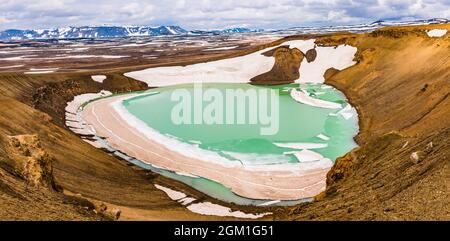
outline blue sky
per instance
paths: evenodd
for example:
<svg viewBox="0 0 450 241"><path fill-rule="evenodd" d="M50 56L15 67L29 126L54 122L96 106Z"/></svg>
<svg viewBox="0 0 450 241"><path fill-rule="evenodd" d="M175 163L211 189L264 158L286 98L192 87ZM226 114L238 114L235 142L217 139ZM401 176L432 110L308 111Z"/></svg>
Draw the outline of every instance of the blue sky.
<svg viewBox="0 0 450 241"><path fill-rule="evenodd" d="M380 19L394 18L399 19L420 19L437 17L450 18L450 0L400 0L394 1L382 0L223 0L88 0L0 0L0 29L18 28L25 29L89 25L179 25L187 29L210 29L240 26L254 28L277 29L298 26L308 26L350 24L368 22Z"/></svg>

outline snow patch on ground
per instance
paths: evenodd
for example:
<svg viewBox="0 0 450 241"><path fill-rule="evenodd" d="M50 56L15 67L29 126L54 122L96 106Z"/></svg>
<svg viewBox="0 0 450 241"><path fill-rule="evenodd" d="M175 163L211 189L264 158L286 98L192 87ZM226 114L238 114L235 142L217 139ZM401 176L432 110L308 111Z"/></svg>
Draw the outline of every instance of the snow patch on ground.
<svg viewBox="0 0 450 241"><path fill-rule="evenodd" d="M204 202L202 203L198 203L192 204L187 207L190 211L201 214L208 215L220 216L225 217L223 216L242 218L255 219L263 217L271 214L273 213L251 214L247 214L241 211L232 211L230 208L208 202Z"/></svg>
<svg viewBox="0 0 450 241"><path fill-rule="evenodd" d="M240 46L231 46L227 47L224 47L214 48L202 50L205 51L214 51L229 50L234 49Z"/></svg>
<svg viewBox="0 0 450 241"><path fill-rule="evenodd" d="M67 103L67 105L65 109L67 113L68 112L74 114L76 114L81 105L83 105L85 103L94 99L111 95L113 94L109 91L108 91L103 90L98 93L91 93L83 94L75 96L73 100Z"/></svg>
<svg viewBox="0 0 450 241"><path fill-rule="evenodd" d="M160 67L125 73L124 75L147 83L150 86L158 87L159 86L167 86L179 84L204 82L207 83L248 83L250 79L268 71L273 67L275 60L273 57L267 57L261 54L279 46L266 49L254 53L239 57L184 66ZM291 48L297 48L304 52L314 47L314 39L308 40L298 40L286 42L280 45L290 45Z"/></svg>
<svg viewBox="0 0 450 241"><path fill-rule="evenodd" d="M33 71L54 71L60 69L58 68L31 68L28 70Z"/></svg>
<svg viewBox="0 0 450 241"><path fill-rule="evenodd" d="M94 58L115 59L131 57L129 56L109 55L63 55L52 57L44 58L46 57L34 57L37 55L26 55L24 56L20 56L4 58L0 58L0 60L7 61L17 61L38 60L54 60L71 59L75 59Z"/></svg>
<svg viewBox="0 0 450 241"><path fill-rule="evenodd" d="M80 135L94 135L95 131L82 120L77 114L78 111L83 104L94 99L107 96L112 95L112 93L108 91L103 90L98 93L91 93L83 94L75 96L73 100L67 103L65 110L65 116L66 122L65 123L68 128L73 132ZM96 147L104 147L103 144L93 139L92 140L82 139L86 142Z"/></svg>
<svg viewBox="0 0 450 241"><path fill-rule="evenodd" d="M153 185L158 189L165 192L172 200L179 200L187 197L186 194L183 193L178 191L173 190L169 188L167 188L157 184Z"/></svg>
<svg viewBox="0 0 450 241"><path fill-rule="evenodd" d="M44 74L53 73L56 71L52 70L49 70L45 71L34 71L24 72L24 74Z"/></svg>
<svg viewBox="0 0 450 241"><path fill-rule="evenodd" d="M103 82L107 77L104 75L94 75L90 77L92 78L92 79L97 82L102 83L103 83Z"/></svg>
<svg viewBox="0 0 450 241"><path fill-rule="evenodd" d="M60 56L48 58L41 58L44 59L56 60L61 59L75 59L92 58L98 58L113 59L126 58L131 56L108 55L66 55L64 56Z"/></svg>
<svg viewBox="0 0 450 241"><path fill-rule="evenodd" d="M25 65L14 65L10 66L4 66L0 67L0 69L4 69L15 68L23 67Z"/></svg>
<svg viewBox="0 0 450 241"><path fill-rule="evenodd" d="M196 199L188 197L182 199L180 199L179 202L180 203L184 206L185 206L191 203L196 200Z"/></svg>
<svg viewBox="0 0 450 241"><path fill-rule="evenodd" d="M26 74L41 74L52 73L58 70L60 68L40 68L42 69L34 68L30 68L30 71L26 72L23 73Z"/></svg>
<svg viewBox="0 0 450 241"><path fill-rule="evenodd" d="M76 48L68 50L67 52L82 52L87 50L91 48L89 47L84 47L80 48ZM77 45L73 45L71 46L75 46ZM80 45L78 46L82 46L84 45Z"/></svg>
<svg viewBox="0 0 450 241"><path fill-rule="evenodd" d="M243 212L239 211L233 211L227 207L209 202L196 203L190 204L197 199L188 196L184 193L156 184L154 186L158 189L164 192L173 200L177 201L184 206L188 206L186 208L192 212L204 215L220 216L224 216L242 218L255 219L260 218L266 215L272 214L273 213L251 214L247 214Z"/></svg>
<svg viewBox="0 0 450 241"><path fill-rule="evenodd" d="M281 202L281 200L272 200L274 201L270 201L263 203L262 203L257 206L268 206L276 204Z"/></svg>
<svg viewBox="0 0 450 241"><path fill-rule="evenodd" d="M330 68L334 68L338 70L343 70L357 63L353 60L355 55L357 51L357 48L349 45L340 45L336 47L316 47L317 56L315 60L309 63L304 57L300 67L300 78L295 83L322 83L325 81L324 76L325 72Z"/></svg>
<svg viewBox="0 0 450 241"><path fill-rule="evenodd" d="M37 55L25 55L23 56L8 57L6 58L0 58L0 60L5 61L16 61L27 60L32 59L29 57L33 57Z"/></svg>
<svg viewBox="0 0 450 241"><path fill-rule="evenodd" d="M432 29L434 30L427 31L427 35L430 37L440 37L444 36L447 32L449 30L443 29Z"/></svg>

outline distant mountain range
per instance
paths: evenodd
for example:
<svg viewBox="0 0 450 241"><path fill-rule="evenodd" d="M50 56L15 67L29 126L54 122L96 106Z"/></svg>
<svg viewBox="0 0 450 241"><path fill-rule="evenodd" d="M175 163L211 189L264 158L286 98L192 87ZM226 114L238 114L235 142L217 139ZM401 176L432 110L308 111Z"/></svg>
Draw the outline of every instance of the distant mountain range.
<svg viewBox="0 0 450 241"><path fill-rule="evenodd" d="M211 34L227 34L240 33L261 32L265 30L261 29L237 28L232 28L220 30L197 30L189 31L177 26L160 26L156 27L142 26L85 26L83 27L68 27L48 29L28 30L8 29L10 30L0 31L0 40L18 40L41 39L66 39L89 38L112 38L121 37L146 36L188 35ZM321 33L341 31L358 32L364 32L371 31L384 26L392 26L415 25L449 23L450 20L442 18L432 18L434 19L403 21L380 20L367 24L348 25L336 26L310 27L301 27L291 28L284 30L274 30L266 32L297 33Z"/></svg>
<svg viewBox="0 0 450 241"><path fill-rule="evenodd" d="M255 29L243 28L237 27L239 28L231 28L219 30L197 30L191 31L188 33L193 34L223 34L230 33L228 34L235 33L245 33L258 32L262 32L265 30L261 29Z"/></svg>
<svg viewBox="0 0 450 241"><path fill-rule="evenodd" d="M443 18L431 18L433 19L417 20L404 21L398 20L379 20L372 23L369 25L389 26L408 25L415 25L434 24L439 24L450 23L450 20Z"/></svg>
<svg viewBox="0 0 450 241"><path fill-rule="evenodd" d="M235 33L245 33L259 31L263 30L253 30L246 28L233 28L221 30L201 31L202 30L188 31L178 26L160 26L156 27L140 26L96 26L92 27L88 26L83 27L69 27L48 29L28 30L8 29L10 30L0 31L0 39L7 40L17 40L40 39L65 39L88 38L112 38L121 37L144 36L159 36L170 35L193 34L212 34Z"/></svg>
<svg viewBox="0 0 450 241"><path fill-rule="evenodd" d="M371 23L350 25L331 26L313 27L297 27L291 28L284 30L277 30L272 32L282 33L286 35L291 34L313 34L335 32L351 32L355 33L364 32L369 32L377 29L382 27L389 26L425 25L434 24L441 24L450 23L450 20L442 18L432 18L434 19L418 20L405 21L395 20L379 20Z"/></svg>

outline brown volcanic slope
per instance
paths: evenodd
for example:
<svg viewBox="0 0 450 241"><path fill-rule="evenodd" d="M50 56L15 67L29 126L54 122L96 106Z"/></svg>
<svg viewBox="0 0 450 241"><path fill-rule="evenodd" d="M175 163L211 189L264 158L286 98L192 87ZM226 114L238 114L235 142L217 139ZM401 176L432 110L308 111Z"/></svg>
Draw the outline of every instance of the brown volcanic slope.
<svg viewBox="0 0 450 241"><path fill-rule="evenodd" d="M187 188L182 185L149 172L133 167L109 154L86 143L67 129L62 127L65 103L75 95L88 92L97 92L103 88L114 91L118 89L123 91L122 84L128 81L128 89L143 89L142 83L123 77L118 77L116 82L113 78L110 82L106 81L100 86L86 76L56 75L47 78L34 76L30 80L26 75L2 75L2 91L14 97L0 97L0 170L12 179L0 188L0 206L9 212L0 212L0 219L42 219L46 220L63 219L103 219L95 214L91 208L93 204L84 199L68 208L72 202L67 203L72 197L59 193L52 192L56 198L43 199L26 190L27 184L9 168L4 168L7 163L15 163L5 151L9 136L29 134L38 135L43 149L54 158L53 162L55 181L64 189L65 193L80 194L84 198L94 201L100 200L112 207L117 207L122 210L132 208L144 209L136 214L135 210L122 213L123 218L131 217L142 219L208 219L212 217L197 215L190 212L179 204L171 200L161 191L153 187L152 182L160 182L180 189ZM200 199L206 197L198 192L186 190L190 195ZM52 207L51 216L47 212L41 212L40 201L44 207ZM17 197L11 197L12 190L24 196L23 200ZM47 112L52 116L31 107L33 106ZM141 213L148 214L142 218ZM90 212L82 212L85 208ZM26 104L18 100L23 100Z"/></svg>
<svg viewBox="0 0 450 241"><path fill-rule="evenodd" d="M317 197L319 201L312 204L289 209L288 219L373 219L406 220L450 219L450 38L449 34L441 38L430 38L418 27L406 27L404 28L386 28L361 37L341 36L319 39L318 44L347 43L358 47L357 65L334 75L329 73L326 82L343 91L357 108L360 115L360 133L356 139L362 147L340 159L329 174L327 191ZM420 157L419 162L409 159L413 152L418 152ZM450 29L450 24L438 27ZM437 28L429 25L428 29Z"/></svg>
<svg viewBox="0 0 450 241"><path fill-rule="evenodd" d="M39 138L35 135L22 135L2 138L0 170L0 204L2 208L0 210L0 218L9 220L111 220L111 215L106 216L102 214L97 214L93 211L95 207L92 203L80 197L66 196L60 193L60 189L54 181L52 164L54 160L42 147Z"/></svg>
<svg viewBox="0 0 450 241"><path fill-rule="evenodd" d="M441 38L429 38L422 29L444 28L450 29L450 25L385 28L366 35L338 34L334 36L317 36L317 44L332 45L346 43L358 47L357 65L340 72L331 70L326 73L327 82L344 91L352 103L357 106L360 116L360 133L357 140L361 147L339 160L329 175L327 191L317 197L317 202L292 207L266 208L239 207L245 211L274 211L273 219L368 219L450 219L449 177L450 133L450 41L449 34ZM150 184L155 182L181 190L199 199L210 199L182 184L131 166L103 151L94 148L62 126L65 103L78 94L106 89L118 92L146 88L142 83L119 75L123 70L112 70L106 73L109 78L102 84L91 81L89 73L53 74L46 75L0 74L0 199L0 219L105 219L93 212L90 201L78 197L76 201L65 201L71 198L67 193L77 193L93 202L102 201L112 206L121 208L123 219L219 219L219 217L203 216L191 213ZM38 135L42 150L52 156L55 182L65 190L65 194L54 191L42 198L43 189L28 189L27 182L5 164L18 162L7 150L9 136L24 135ZM412 152L418 152L419 160L410 160ZM177 60L170 60L167 64L174 65ZM197 62L196 58L192 58L189 62ZM46 207L43 211L38 204Z"/></svg>

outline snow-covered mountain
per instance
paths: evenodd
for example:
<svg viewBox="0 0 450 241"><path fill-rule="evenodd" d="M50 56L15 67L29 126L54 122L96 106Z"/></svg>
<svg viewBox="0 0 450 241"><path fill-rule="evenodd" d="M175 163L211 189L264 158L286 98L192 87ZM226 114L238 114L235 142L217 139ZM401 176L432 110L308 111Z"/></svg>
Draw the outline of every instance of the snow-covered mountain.
<svg viewBox="0 0 450 241"><path fill-rule="evenodd" d="M175 35L180 34L184 34L189 32L178 26L161 26L157 27L139 26L104 26L92 27L86 26L84 27L70 27L49 29L31 30L21 30L11 29L0 32L0 39L20 40L25 39L60 39L83 38L111 38L118 37L141 36Z"/></svg>
<svg viewBox="0 0 450 241"><path fill-rule="evenodd" d="M0 31L0 39L9 40L45 39L65 39L88 38L108 38L121 37L144 36L178 35L181 34L215 34L238 33L260 32L264 30L254 30L246 28L232 28L220 30L200 30L188 31L178 26L161 26L157 27L139 26L104 26L94 27L87 26L83 27L69 27L49 29L31 30L21 30L13 29L2 31Z"/></svg>
<svg viewBox="0 0 450 241"><path fill-rule="evenodd" d="M421 25L450 23L450 20L442 18L432 18L434 19L404 21L380 20L366 24L347 25L335 26L309 27L297 27L279 30L269 30L242 28L241 27L218 30L198 30L188 31L178 26L161 26L157 27L141 26L122 26L70 27L49 29L33 30L21 30L13 29L0 31L0 40L16 40L39 39L66 39L89 38L110 38L121 37L144 36L178 35L183 34L193 35L220 34L249 33L262 32L271 33L275 33L283 35L296 34L322 33L343 31L352 32L369 32L385 26Z"/></svg>
<svg viewBox="0 0 450 241"><path fill-rule="evenodd" d="M265 30L261 29L253 29L237 27L238 28L230 28L224 29L218 30L220 29L214 30L195 30L188 32L191 34L224 34L243 33L249 33L262 32Z"/></svg>
<svg viewBox="0 0 450 241"><path fill-rule="evenodd" d="M449 23L450 21L450 20L443 18L434 18L430 19L420 20L398 21L380 20L379 20L372 23L369 25L388 26L393 26L412 25L418 25L437 24L442 24Z"/></svg>
<svg viewBox="0 0 450 241"><path fill-rule="evenodd" d="M212 30L208 32L217 33L244 33L257 32L261 32L265 30L261 29L255 29L243 28L237 27L239 28L231 28L220 30Z"/></svg>

